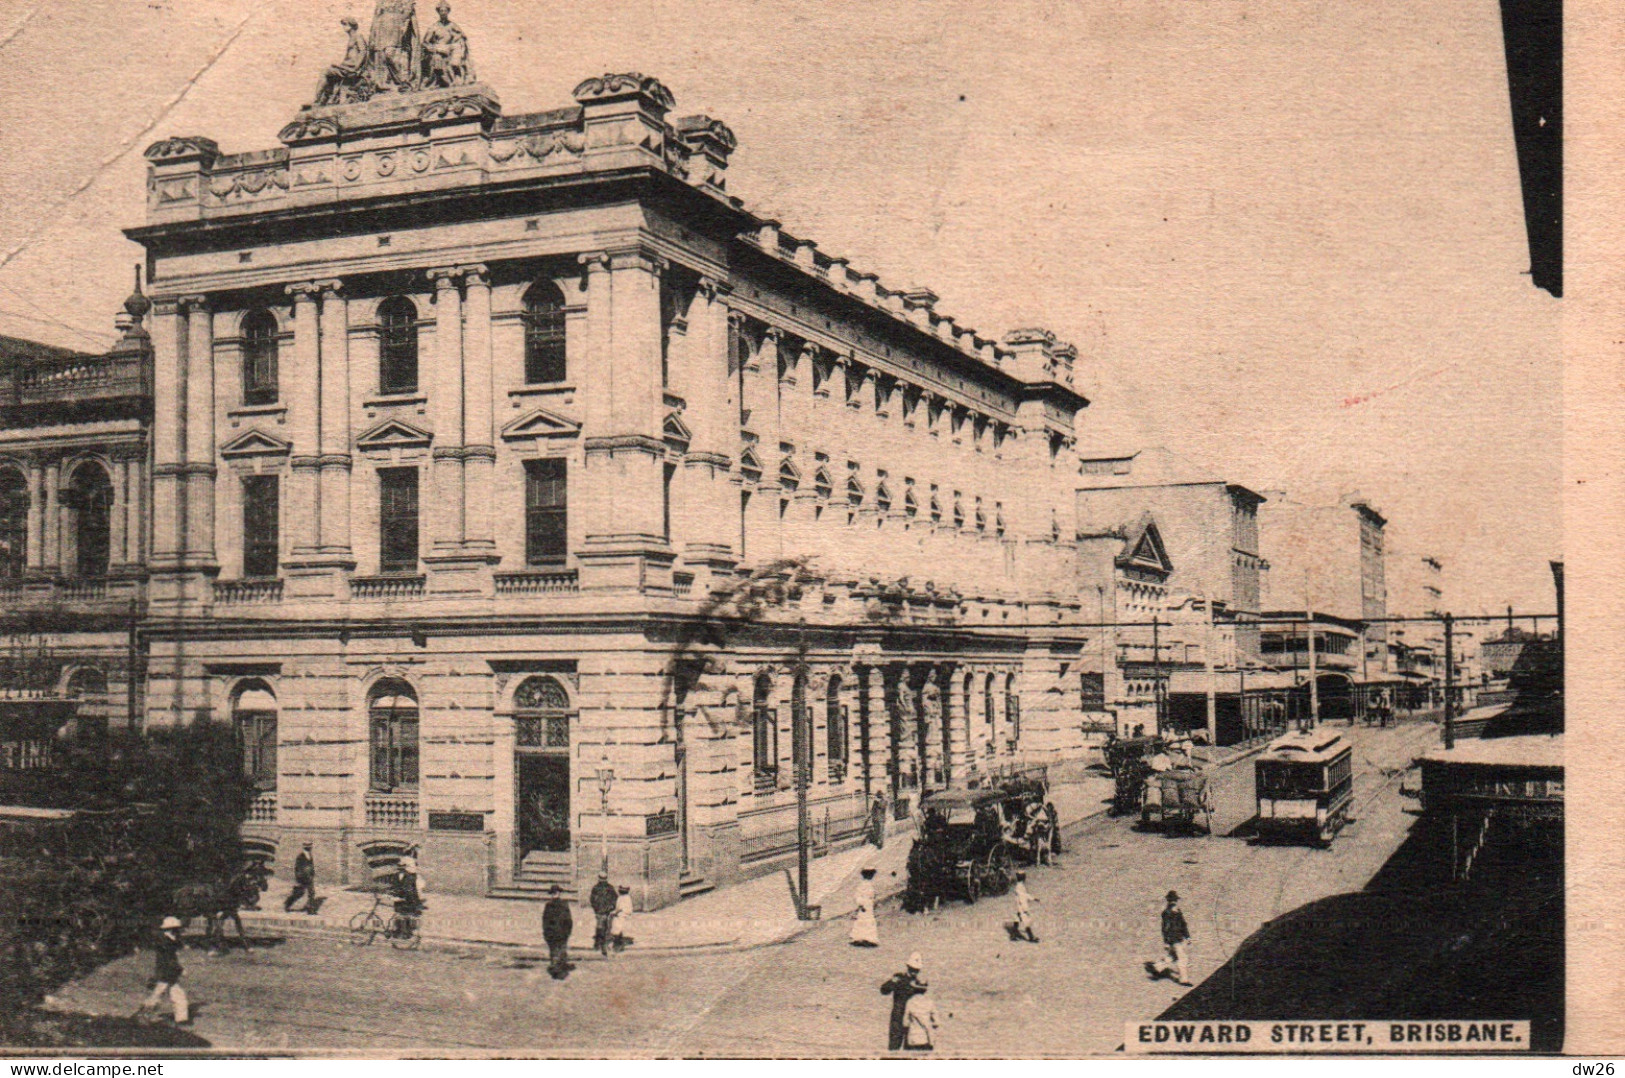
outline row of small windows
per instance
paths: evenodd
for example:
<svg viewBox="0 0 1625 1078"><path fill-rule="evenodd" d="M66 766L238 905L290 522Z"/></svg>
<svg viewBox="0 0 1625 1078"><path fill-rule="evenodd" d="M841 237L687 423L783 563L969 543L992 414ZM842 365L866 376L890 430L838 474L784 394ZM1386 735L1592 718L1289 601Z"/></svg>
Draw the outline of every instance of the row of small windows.
<svg viewBox="0 0 1625 1078"><path fill-rule="evenodd" d="M524 331L524 367L526 384L552 384L567 380L564 295L552 281L538 281L526 291L520 316ZM419 390L419 335L423 323L416 304L405 296L394 296L381 301L377 310L379 333L379 393L386 395L413 393ZM241 322L243 403L250 405L272 404L280 400L279 355L281 333L275 316L263 308L248 312Z"/></svg>
<svg viewBox="0 0 1625 1078"><path fill-rule="evenodd" d="M787 494L799 490L801 480L800 475L788 460L780 467L779 488ZM845 489L846 502L851 509L860 509L867 498L862 484L855 476L848 479ZM832 499L834 486L827 470L820 468L814 478L814 490L821 501ZM754 455L747 451L741 461L741 475L747 482L760 483L761 469ZM884 515L891 513L894 503L888 484L882 480L875 490L875 506ZM911 484L905 490L902 507L903 515L909 519L919 519L921 506ZM974 499L971 518L977 531L986 531L990 522L979 496ZM945 516L941 502L934 489L928 500L928 518L934 524L940 524ZM951 520L955 528L965 528L967 515L957 491L952 503ZM1002 537L1006 529L1001 503L995 502L992 523L995 533Z"/></svg>
<svg viewBox="0 0 1625 1078"><path fill-rule="evenodd" d="M561 565L568 553L567 462L558 458L525 462L525 537L526 563L533 566ZM419 469L415 467L379 468L380 571L385 574L412 574L418 571L420 543ZM276 577L279 569L280 476L256 475L242 478L243 570L244 577Z"/></svg>
<svg viewBox="0 0 1625 1078"><path fill-rule="evenodd" d="M385 679L376 682L367 695L367 711L369 731L369 790L378 793L412 792L420 784L420 720L418 699L411 685L400 679ZM277 788L278 705L272 686L256 678L239 685L234 694L232 716L239 740L243 773L263 792ZM514 693L515 717L521 723L527 718L568 719L568 695L553 677L534 676L523 681Z"/></svg>
<svg viewBox="0 0 1625 1078"><path fill-rule="evenodd" d="M64 541L71 546L71 561L67 567L78 577L97 578L107 575L111 553L111 519L114 496L113 487L105 469L98 462L86 461L74 468L61 495L61 503L68 511ZM28 519L31 500L26 479L17 469L0 469L0 577L15 579L25 574L28 558Z"/></svg>

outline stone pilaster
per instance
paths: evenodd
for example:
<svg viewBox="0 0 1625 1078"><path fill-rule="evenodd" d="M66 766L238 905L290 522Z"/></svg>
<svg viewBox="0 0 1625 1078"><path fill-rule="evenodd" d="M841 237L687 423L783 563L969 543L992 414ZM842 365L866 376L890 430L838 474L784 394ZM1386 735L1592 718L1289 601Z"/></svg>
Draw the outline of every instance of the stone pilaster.
<svg viewBox="0 0 1625 1078"><path fill-rule="evenodd" d="M44 465L37 453L28 458L27 480L29 495L26 548L26 566L30 575L39 574L44 564L45 507L44 476Z"/></svg>
<svg viewBox="0 0 1625 1078"><path fill-rule="evenodd" d="M289 502L285 516L291 525L288 548L291 562L306 561L320 554L319 437L320 393L318 285L312 281L287 285L286 291L294 300L294 337L291 369L284 373L284 384L288 386L288 424L291 444Z"/></svg>
<svg viewBox="0 0 1625 1078"><path fill-rule="evenodd" d="M178 565L183 548L183 512L182 465L185 456L184 427L186 370L185 330L175 298L160 298L153 301L154 395L153 451L153 544L151 568L158 572ZM41 567L45 565L43 557L47 521L41 520Z"/></svg>
<svg viewBox="0 0 1625 1078"><path fill-rule="evenodd" d="M43 517L42 568L46 574L55 574L61 570L62 529L61 462L59 458L51 458L45 465L43 487Z"/></svg>
<svg viewBox="0 0 1625 1078"><path fill-rule="evenodd" d="M587 368L595 373L588 383L584 432L585 470L585 537L577 556L582 590L669 589L672 552L664 533L666 448L661 433L662 416L660 279L665 263L639 248L581 256L588 268L587 311Z"/></svg>
<svg viewBox="0 0 1625 1078"><path fill-rule="evenodd" d="M115 572L123 568L129 563L127 545L127 529L129 514L129 459L123 455L114 457L111 480L113 489L113 501L110 512L109 568Z"/></svg>
<svg viewBox="0 0 1625 1078"><path fill-rule="evenodd" d="M729 481L733 454L737 446L738 382L730 376L728 311L723 303L730 286L710 278L702 278L689 313L684 395L692 440L682 463L682 500L685 506L682 550L684 565L694 573L696 593L705 595L723 584L737 563L738 512L735 489Z"/></svg>
<svg viewBox="0 0 1625 1078"><path fill-rule="evenodd" d="M433 505L429 522L433 553L458 553L464 539L463 409L464 405L462 299L458 284L459 270L453 267L432 270L427 274L435 286L435 353L430 375L425 383L434 430L432 477Z"/></svg>
<svg viewBox="0 0 1625 1078"><path fill-rule="evenodd" d="M940 685L946 746L946 778L949 784L963 784L971 772L974 764L970 744L969 716L971 709L967 706L964 671L951 663L941 668Z"/></svg>
<svg viewBox="0 0 1625 1078"><path fill-rule="evenodd" d="M466 293L464 316L463 389L464 449L464 546L472 552L495 554L494 523L491 510L496 459L493 408L494 388L490 281L485 265L461 266Z"/></svg>
<svg viewBox="0 0 1625 1078"><path fill-rule="evenodd" d="M350 490L352 459L349 449L350 429L349 326L348 305L339 279L316 282L321 290L320 335L319 499L320 505L320 547L324 560L336 561L341 568L354 568L351 540Z"/></svg>
<svg viewBox="0 0 1625 1078"><path fill-rule="evenodd" d="M180 302L186 314L187 332L187 358L185 454L185 546L184 561L188 568L216 569L214 502L215 478L215 369L213 353L212 313L207 295L183 296Z"/></svg>

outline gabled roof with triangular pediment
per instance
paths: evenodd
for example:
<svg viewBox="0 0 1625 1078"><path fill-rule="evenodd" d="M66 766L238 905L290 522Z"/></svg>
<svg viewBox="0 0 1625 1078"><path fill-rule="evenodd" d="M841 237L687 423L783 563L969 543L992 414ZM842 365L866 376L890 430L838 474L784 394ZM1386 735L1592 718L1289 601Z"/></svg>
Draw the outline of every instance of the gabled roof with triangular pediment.
<svg viewBox="0 0 1625 1078"><path fill-rule="evenodd" d="M692 434L677 412L667 414L663 422L662 434L664 440L687 446L692 442Z"/></svg>
<svg viewBox="0 0 1625 1078"><path fill-rule="evenodd" d="M1119 567L1140 569L1166 576L1174 570L1153 514L1145 513L1134 524L1124 527L1124 546L1114 560Z"/></svg>
<svg viewBox="0 0 1625 1078"><path fill-rule="evenodd" d="M425 448L432 442L432 434L399 419L389 419L368 430L356 439L356 448L360 451L382 451L400 448Z"/></svg>
<svg viewBox="0 0 1625 1078"><path fill-rule="evenodd" d="M574 437L580 434L581 423L544 408L538 408L511 422L502 428L501 435L504 440L513 441L542 438Z"/></svg>
<svg viewBox="0 0 1625 1078"><path fill-rule="evenodd" d="M250 429L220 448L221 456L228 459L239 458L288 455L292 450L289 443L257 429Z"/></svg>

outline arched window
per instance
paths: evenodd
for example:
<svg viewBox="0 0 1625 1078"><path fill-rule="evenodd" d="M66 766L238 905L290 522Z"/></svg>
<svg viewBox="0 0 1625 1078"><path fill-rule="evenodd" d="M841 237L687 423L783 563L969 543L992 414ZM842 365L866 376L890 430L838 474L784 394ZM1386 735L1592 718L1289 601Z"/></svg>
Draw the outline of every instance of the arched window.
<svg viewBox="0 0 1625 1078"><path fill-rule="evenodd" d="M957 529L963 529L965 522L965 515L959 495L956 493L953 504L952 517L953 526Z"/></svg>
<svg viewBox="0 0 1625 1078"><path fill-rule="evenodd" d="M877 486L876 497L876 504L879 511L882 516L889 515L892 503L890 492L884 483Z"/></svg>
<svg viewBox="0 0 1625 1078"><path fill-rule="evenodd" d="M251 405L275 403L279 398L278 367L278 326L275 317L266 309L256 309L244 316L241 326L243 403Z"/></svg>
<svg viewBox="0 0 1625 1078"><path fill-rule="evenodd" d="M419 714L417 698L409 685L397 679L385 679L374 686L369 696L369 717L371 756L370 779L372 789L381 792L416 789L419 781Z"/></svg>
<svg viewBox="0 0 1625 1078"><path fill-rule="evenodd" d="M378 307L378 318L380 329L380 392L387 394L416 392L418 385L418 311L413 302L405 297L397 296L384 300ZM455 327L446 326L445 332L455 332Z"/></svg>
<svg viewBox="0 0 1625 1078"><path fill-rule="evenodd" d="M815 492L820 499L826 501L832 496L833 485L828 472L824 469L819 469L815 476Z"/></svg>
<svg viewBox="0 0 1625 1078"><path fill-rule="evenodd" d="M854 509L860 508L864 500L864 491L858 480L854 477L848 480L847 489L847 498L849 506Z"/></svg>
<svg viewBox="0 0 1625 1078"><path fill-rule="evenodd" d="M940 524L942 517L942 511L939 499L934 492L929 500L929 511L930 519L933 524Z"/></svg>
<svg viewBox="0 0 1625 1078"><path fill-rule="evenodd" d="M16 579L25 573L27 561L27 521L30 501L27 483L23 475L12 469L0 470L0 577Z"/></svg>
<svg viewBox="0 0 1625 1078"><path fill-rule="evenodd" d="M984 719L989 729L990 748L996 728L996 715L994 697L994 677L990 674L984 676L982 706Z"/></svg>
<svg viewBox="0 0 1625 1078"><path fill-rule="evenodd" d="M799 485L799 476L794 466L788 459L781 464L780 473L780 484L782 489L787 492L793 492L797 490Z"/></svg>
<svg viewBox="0 0 1625 1078"><path fill-rule="evenodd" d="M531 286L524 296L523 322L525 329L525 379L527 384L545 384L565 381L567 374L566 343L566 325L563 294L553 282L541 279Z"/></svg>
<svg viewBox="0 0 1625 1078"><path fill-rule="evenodd" d="M841 698L842 680L839 675L832 675L829 680L826 698L826 725L828 770L830 783L844 782L849 764L849 712Z"/></svg>
<svg viewBox="0 0 1625 1078"><path fill-rule="evenodd" d="M904 512L905 516L911 519L917 517L918 509L917 500L912 488L905 491L904 504Z"/></svg>
<svg viewBox="0 0 1625 1078"><path fill-rule="evenodd" d="M75 468L70 482L66 501L71 513L70 525L75 549L75 571L80 578L97 578L107 575L110 557L110 527L113 490L106 472L98 463L86 462Z"/></svg>
<svg viewBox="0 0 1625 1078"><path fill-rule="evenodd" d="M762 673L755 680L752 716L753 742L753 770L756 788L760 790L769 790L776 786L778 771L778 742L777 711L772 705L773 684L770 674Z"/></svg>
<svg viewBox="0 0 1625 1078"><path fill-rule="evenodd" d="M515 690L514 697L516 746L523 748L570 749L569 723L571 710L568 694L558 680L549 676L533 676L525 679Z"/></svg>
<svg viewBox="0 0 1625 1078"><path fill-rule="evenodd" d="M979 532L986 532L987 520L982 506L981 497L976 497L974 507L974 521L975 529Z"/></svg>
<svg viewBox="0 0 1625 1078"><path fill-rule="evenodd" d="M276 697L265 683L257 680L243 683L238 689L233 700L232 719L241 745L243 774L261 791L275 791L277 784L278 711Z"/></svg>

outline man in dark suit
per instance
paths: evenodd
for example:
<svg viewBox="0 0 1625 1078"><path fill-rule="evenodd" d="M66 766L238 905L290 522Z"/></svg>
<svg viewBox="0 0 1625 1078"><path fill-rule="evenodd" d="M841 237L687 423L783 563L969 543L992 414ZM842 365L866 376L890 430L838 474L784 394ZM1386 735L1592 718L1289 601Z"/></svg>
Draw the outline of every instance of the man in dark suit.
<svg viewBox="0 0 1625 1078"><path fill-rule="evenodd" d="M589 895L589 901L595 915L595 924L594 947L607 957L611 954L612 934L612 923L618 899L617 888L608 881L607 873L601 871L597 881Z"/></svg>
<svg viewBox="0 0 1625 1078"><path fill-rule="evenodd" d="M548 947L550 956L549 973L557 980L564 980L572 967L568 958L568 942L573 930L573 918L569 903L561 896L561 888L556 884L550 888L550 896L543 913L543 938Z"/></svg>
<svg viewBox="0 0 1625 1078"><path fill-rule="evenodd" d="M284 903L284 912L292 912L292 907L302 896L306 901L305 912L310 915L315 915L319 902L315 889L315 874L312 843L305 842L295 860L294 869L295 886Z"/></svg>

